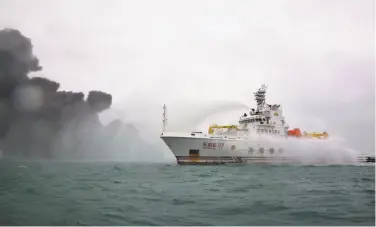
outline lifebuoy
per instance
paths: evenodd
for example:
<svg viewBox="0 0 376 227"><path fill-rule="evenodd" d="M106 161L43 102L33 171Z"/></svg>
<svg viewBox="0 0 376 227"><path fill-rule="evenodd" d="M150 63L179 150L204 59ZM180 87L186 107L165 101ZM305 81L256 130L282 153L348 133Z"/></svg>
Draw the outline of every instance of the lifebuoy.
<svg viewBox="0 0 376 227"><path fill-rule="evenodd" d="M231 147L231 150L235 150L236 148L235 144L234 146L233 144Z"/></svg>

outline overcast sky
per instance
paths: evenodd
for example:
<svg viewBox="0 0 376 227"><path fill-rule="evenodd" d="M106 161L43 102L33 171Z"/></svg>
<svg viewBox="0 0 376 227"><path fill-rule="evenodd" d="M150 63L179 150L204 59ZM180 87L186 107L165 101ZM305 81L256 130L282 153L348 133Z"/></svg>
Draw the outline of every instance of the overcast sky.
<svg viewBox="0 0 376 227"><path fill-rule="evenodd" d="M374 0L243 0L214 1L195 0L177 1L78 0L0 0L0 28L9 27L18 29L32 40L35 53L39 58L44 70L38 74L60 82L63 89L87 92L93 88L112 93L117 110L126 111L128 115L148 117L149 122L153 118L154 127L160 124L161 106L165 103L172 103L182 99L191 101L218 100L240 102L250 106L254 104L252 93L264 82L269 86L268 100L272 103L281 103L290 127L302 127L309 131L327 130L344 137L359 149L374 151L375 101L375 71L374 46L375 32L374 11ZM224 105L234 109L238 104ZM174 107L182 111L183 105ZM240 113L233 117L228 120L237 119ZM143 108L143 116L139 111Z"/></svg>

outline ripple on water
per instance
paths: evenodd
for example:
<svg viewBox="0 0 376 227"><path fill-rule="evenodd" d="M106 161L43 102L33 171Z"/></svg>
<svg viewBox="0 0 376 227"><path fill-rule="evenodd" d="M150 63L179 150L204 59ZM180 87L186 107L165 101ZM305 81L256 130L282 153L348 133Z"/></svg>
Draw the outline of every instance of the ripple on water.
<svg viewBox="0 0 376 227"><path fill-rule="evenodd" d="M24 163L28 168L17 168L20 163L0 163L0 223L7 225L249 225L375 225L375 203L374 166L280 166L256 165L200 167L196 166L136 165L105 163L39 163Z"/></svg>

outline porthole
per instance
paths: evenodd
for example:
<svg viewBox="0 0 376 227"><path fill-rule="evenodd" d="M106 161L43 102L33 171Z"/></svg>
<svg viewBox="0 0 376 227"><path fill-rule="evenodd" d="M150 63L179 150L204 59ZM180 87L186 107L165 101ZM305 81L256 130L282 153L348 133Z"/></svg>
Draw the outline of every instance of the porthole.
<svg viewBox="0 0 376 227"><path fill-rule="evenodd" d="M265 149L261 147L259 150L260 153L263 154L265 150Z"/></svg>

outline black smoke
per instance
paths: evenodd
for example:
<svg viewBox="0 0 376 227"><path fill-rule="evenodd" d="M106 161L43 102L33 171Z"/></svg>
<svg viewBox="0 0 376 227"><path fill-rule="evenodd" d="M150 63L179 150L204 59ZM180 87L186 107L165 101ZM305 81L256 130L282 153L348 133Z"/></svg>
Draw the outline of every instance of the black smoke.
<svg viewBox="0 0 376 227"><path fill-rule="evenodd" d="M61 156L63 152L68 152L75 157L79 157L89 150L98 149L106 149L100 144L105 144L99 140L111 137L119 128L121 121L114 121L107 127L100 123L98 114L112 106L112 95L101 91L90 91L86 97L82 92L62 91L58 82L40 77L30 77L29 73L43 70L39 60L33 53L33 46L31 40L23 35L20 31L12 29L5 29L0 31L0 148L4 156L50 158Z"/></svg>

